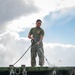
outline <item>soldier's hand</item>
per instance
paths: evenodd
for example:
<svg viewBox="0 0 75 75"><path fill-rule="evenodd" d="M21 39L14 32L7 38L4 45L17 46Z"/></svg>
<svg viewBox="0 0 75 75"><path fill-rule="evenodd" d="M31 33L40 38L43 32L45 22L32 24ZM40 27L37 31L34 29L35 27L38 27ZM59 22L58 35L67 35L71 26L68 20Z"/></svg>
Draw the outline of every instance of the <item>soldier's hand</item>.
<svg viewBox="0 0 75 75"><path fill-rule="evenodd" d="M33 36L32 38L31 36L31 40L34 40Z"/></svg>
<svg viewBox="0 0 75 75"><path fill-rule="evenodd" d="M41 43L39 42L35 43L39 45Z"/></svg>

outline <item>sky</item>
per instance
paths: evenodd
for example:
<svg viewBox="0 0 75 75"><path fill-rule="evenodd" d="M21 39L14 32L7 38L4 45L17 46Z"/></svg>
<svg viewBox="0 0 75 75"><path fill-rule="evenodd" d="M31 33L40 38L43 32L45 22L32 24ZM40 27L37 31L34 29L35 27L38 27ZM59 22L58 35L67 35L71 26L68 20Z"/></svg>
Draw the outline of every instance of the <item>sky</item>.
<svg viewBox="0 0 75 75"><path fill-rule="evenodd" d="M41 29L42 28L43 28L45 32L45 35L43 39L44 49L44 56L47 58L48 62L45 59L45 63L44 66L52 67L53 66L75 66L75 59L74 61L75 53L75 33L74 35L75 29L75 13L75 1L73 0L4 0L0 0L0 66L2 67L6 67L10 65L15 63L27 49L28 49L31 44L30 39L28 39L28 34L31 28L34 27L35 27L35 23L37 19L41 19L42 21ZM30 48L29 50L25 55L15 66L22 66L20 65L25 64L27 66L31 66L30 63L31 60L30 55ZM39 59L37 55L36 62L37 60L37 65L35 66L39 66L38 63Z"/></svg>

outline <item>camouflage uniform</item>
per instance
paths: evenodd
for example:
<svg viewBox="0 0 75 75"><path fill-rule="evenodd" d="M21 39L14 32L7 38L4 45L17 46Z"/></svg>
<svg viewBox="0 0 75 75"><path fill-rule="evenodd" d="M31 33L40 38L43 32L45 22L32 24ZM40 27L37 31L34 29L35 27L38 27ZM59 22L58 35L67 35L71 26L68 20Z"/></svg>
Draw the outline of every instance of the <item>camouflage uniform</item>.
<svg viewBox="0 0 75 75"><path fill-rule="evenodd" d="M43 47L43 43L41 41L39 45L34 43L38 42L40 39L41 34L43 37L44 35L44 30L42 28L38 28L34 27L36 28L32 28L29 33L31 35L33 35L34 41L32 44L33 44L31 48L31 65L32 67L36 66L36 57L38 53L39 59L39 65L42 66L43 66L44 62L44 55L43 57L44 52Z"/></svg>

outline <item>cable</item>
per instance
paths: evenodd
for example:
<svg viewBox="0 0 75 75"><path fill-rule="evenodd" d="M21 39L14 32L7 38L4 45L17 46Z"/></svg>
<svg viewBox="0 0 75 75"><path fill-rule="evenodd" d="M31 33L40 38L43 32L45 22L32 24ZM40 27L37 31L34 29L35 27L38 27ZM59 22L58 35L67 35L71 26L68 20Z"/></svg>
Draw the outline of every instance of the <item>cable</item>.
<svg viewBox="0 0 75 75"><path fill-rule="evenodd" d="M44 57L49 66L52 65L48 60L42 51L39 49L42 54Z"/></svg>
<svg viewBox="0 0 75 75"><path fill-rule="evenodd" d="M14 65L21 60L24 55L25 55L32 45L29 46L29 47L24 53L13 65Z"/></svg>
<svg viewBox="0 0 75 75"><path fill-rule="evenodd" d="M31 40L32 43L29 47L24 53L13 65L13 66L21 60L22 58L27 52L33 44L33 40ZM35 44L34 43L34 45L35 45Z"/></svg>
<svg viewBox="0 0 75 75"><path fill-rule="evenodd" d="M25 55L32 45L29 46L29 47L24 53L13 65L13 66L21 60L24 55ZM42 54L47 62L49 66L51 65L47 58L46 57L40 49L39 49ZM35 44L34 43L34 45L35 45Z"/></svg>

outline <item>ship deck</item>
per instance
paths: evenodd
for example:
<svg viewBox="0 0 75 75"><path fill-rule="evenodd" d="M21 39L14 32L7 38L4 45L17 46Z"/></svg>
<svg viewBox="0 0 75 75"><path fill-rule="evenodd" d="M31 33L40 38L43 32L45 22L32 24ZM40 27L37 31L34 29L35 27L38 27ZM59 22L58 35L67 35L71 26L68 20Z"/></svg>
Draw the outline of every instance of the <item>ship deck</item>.
<svg viewBox="0 0 75 75"><path fill-rule="evenodd" d="M51 67L53 68L47 67L26 67L25 69L27 73L27 75L53 75L53 71L55 70L56 71L56 75L62 75L60 74L65 75L71 75L73 74L71 73L75 73L75 67ZM10 75L11 69L10 67L0 67L0 75ZM14 74L15 75L23 75L22 72L23 68L21 67L15 67L13 68ZM75 75L75 74L74 74L74 75Z"/></svg>

